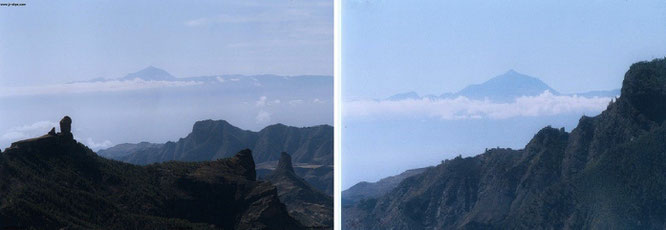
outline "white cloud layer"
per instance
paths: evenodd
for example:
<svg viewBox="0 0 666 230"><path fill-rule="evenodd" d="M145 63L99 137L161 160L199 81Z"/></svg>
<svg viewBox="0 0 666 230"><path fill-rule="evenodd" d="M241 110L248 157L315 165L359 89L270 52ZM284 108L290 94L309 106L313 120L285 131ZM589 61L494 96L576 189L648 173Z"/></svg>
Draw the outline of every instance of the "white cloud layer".
<svg viewBox="0 0 666 230"><path fill-rule="evenodd" d="M527 97L520 97L511 103L498 103L487 100L474 100L464 97L459 97L452 99L410 99L395 101L385 101L363 100L344 102L343 107L343 113L345 118L376 117L435 117L447 120L470 119L504 119L516 117L531 117L586 112L598 112L603 110L613 98L607 97L595 97L591 98L576 96L556 96L546 90L542 95Z"/></svg>
<svg viewBox="0 0 666 230"><path fill-rule="evenodd" d="M107 92L134 90L171 87L178 87L198 85L203 84L203 82L195 81L148 81L140 79L134 79L132 80L117 80L97 82L83 82L37 86L15 87L0 87L0 97L37 95L49 95L71 93Z"/></svg>
<svg viewBox="0 0 666 230"><path fill-rule="evenodd" d="M96 142L91 138L87 138L86 141L86 146L94 150L97 150L111 147L112 146L112 142L108 140L105 140L101 142Z"/></svg>
<svg viewBox="0 0 666 230"><path fill-rule="evenodd" d="M260 110L257 115L256 118L256 123L260 124L264 124L270 122L271 120L271 115L269 112L262 110Z"/></svg>
<svg viewBox="0 0 666 230"><path fill-rule="evenodd" d="M39 121L32 124L15 127L6 130L0 138L4 141L11 141L11 142L34 137L40 136L48 133L49 130L54 127L56 127L59 125L57 123L49 121Z"/></svg>

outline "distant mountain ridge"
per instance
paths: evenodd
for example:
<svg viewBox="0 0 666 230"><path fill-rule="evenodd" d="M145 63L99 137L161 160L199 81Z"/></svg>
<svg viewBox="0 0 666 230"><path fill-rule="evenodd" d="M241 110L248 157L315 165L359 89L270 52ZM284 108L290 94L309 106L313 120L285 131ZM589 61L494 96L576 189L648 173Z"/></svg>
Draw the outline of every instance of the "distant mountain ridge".
<svg viewBox="0 0 666 230"><path fill-rule="evenodd" d="M391 101L428 98L431 99L444 99L449 98L464 97L477 100L483 100L488 99L497 102L511 102L516 98L523 96L537 96L547 91L554 95L576 95L584 97L608 97L619 96L620 89L606 90L601 90L578 93L567 94L563 94L552 88L538 78L526 75L512 70L510 70L505 73L494 77L482 83L469 85L457 92L453 93L444 93L438 96L432 95L420 96L414 91L396 94L385 99Z"/></svg>
<svg viewBox="0 0 666 230"><path fill-rule="evenodd" d="M400 100L413 99L421 99L421 95L420 97L416 92L412 91L408 92L396 94L385 99L387 100L396 101Z"/></svg>
<svg viewBox="0 0 666 230"><path fill-rule="evenodd" d="M332 76L322 75L303 75L285 76L270 74L244 75L240 74L228 74L205 76L176 77L163 69L152 66L149 66L136 72L131 73L119 78L94 78L90 80L70 82L70 83L91 82L120 81L136 80L137 79L145 81L199 81L207 83L222 83L226 82L228 83L244 81L248 80L255 81L259 79L266 80L284 79L282 80L309 78L332 78Z"/></svg>
<svg viewBox="0 0 666 230"><path fill-rule="evenodd" d="M333 194L333 126L323 125L300 128L278 124L268 126L258 132L243 130L223 120L204 120L194 123L191 133L175 142L171 141L161 144L155 144L144 142L137 144L120 144L110 148L96 151L101 156L129 163L140 165L170 161L184 161L193 162L214 160L231 157L234 153L247 148L252 149L254 158L257 165L263 165L278 161L282 152L289 152L295 163L302 165L296 172L314 186L328 194ZM260 172L267 173L265 169L261 169Z"/></svg>
<svg viewBox="0 0 666 230"><path fill-rule="evenodd" d="M621 91L622 96L609 104L606 110L596 117L582 117L577 127L569 133L562 129L547 127L541 130L520 150L495 148L473 157L451 159L418 175L405 179L393 190L381 197L362 200L342 211L344 229L600 229L663 229L666 225L666 172L666 113L666 59L656 59L649 62L634 63L625 75Z"/></svg>
<svg viewBox="0 0 666 230"><path fill-rule="evenodd" d="M141 142L136 144L128 144L130 143L120 144L116 145L105 150L99 150L104 152L104 156L108 158L116 159L121 158L128 155L128 154L146 149L155 148L159 148L163 146L163 144L157 144L146 142Z"/></svg>
<svg viewBox="0 0 666 230"><path fill-rule="evenodd" d="M258 132L243 130L230 124L223 120L204 120L196 122L193 126L191 133L175 142L170 141L163 144L123 144L98 151L100 155L130 163L144 165L152 163L176 160L181 161L200 161L213 160L233 156L234 152L247 148L253 149L256 163L279 160L281 151L291 152L295 162L312 164L331 165L333 161L333 139L333 126L323 125L300 128L278 124L268 126ZM127 149L126 154L118 154L119 148ZM144 145L143 149L140 145Z"/></svg>

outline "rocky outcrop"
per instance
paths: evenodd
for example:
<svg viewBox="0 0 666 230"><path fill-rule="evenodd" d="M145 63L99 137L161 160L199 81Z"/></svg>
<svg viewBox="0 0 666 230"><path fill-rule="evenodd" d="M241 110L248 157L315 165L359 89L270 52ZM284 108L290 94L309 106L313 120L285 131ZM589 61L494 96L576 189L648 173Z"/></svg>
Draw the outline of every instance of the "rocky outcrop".
<svg viewBox="0 0 666 230"><path fill-rule="evenodd" d="M39 229L63 228L74 229L289 229L302 229L302 225L290 216L286 208L279 198L277 189L269 182L256 180L255 165L251 151L243 150L230 158L196 163L170 162L145 166L137 166L99 157L87 147L64 135L46 135L41 137L17 142L0 154L0 228Z"/></svg>
<svg viewBox="0 0 666 230"><path fill-rule="evenodd" d="M280 159L276 168L276 171L285 171L289 172L294 173L294 168L293 168L291 156L285 152L282 152L281 155Z"/></svg>
<svg viewBox="0 0 666 230"><path fill-rule="evenodd" d="M648 119L655 122L660 123L666 119L666 76L666 63L663 59L659 61L647 62L641 62L633 64L625 76L621 93L624 97L621 99L632 106L640 114L644 116Z"/></svg>
<svg viewBox="0 0 666 230"><path fill-rule="evenodd" d="M62 118L59 123L60 125L61 134L66 135L71 134L71 129L72 119L68 116L66 116Z"/></svg>
<svg viewBox="0 0 666 230"><path fill-rule="evenodd" d="M622 96L610 104L607 109L598 116L581 118L578 126L571 133L548 127L540 130L523 150L493 149L474 157L449 160L416 176L405 179L395 189L380 198L363 200L343 211L343 225L348 229L599 229L664 229L666 225L666 157L666 58L633 64L623 80Z"/></svg>
<svg viewBox="0 0 666 230"><path fill-rule="evenodd" d="M296 175L292 166L291 157L289 154L283 152L277 167L272 173L264 178L276 185L281 202L284 202L290 215L307 227L322 229L332 229L333 225L333 201L331 196L327 195L311 186L304 180Z"/></svg>

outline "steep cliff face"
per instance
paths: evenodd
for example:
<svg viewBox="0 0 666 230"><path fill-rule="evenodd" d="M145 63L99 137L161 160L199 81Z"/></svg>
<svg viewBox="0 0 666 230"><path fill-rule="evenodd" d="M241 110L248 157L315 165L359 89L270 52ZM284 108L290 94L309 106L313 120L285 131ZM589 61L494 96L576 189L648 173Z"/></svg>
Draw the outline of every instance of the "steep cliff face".
<svg viewBox="0 0 666 230"><path fill-rule="evenodd" d="M562 129L545 128L538 132L523 150L494 149L474 157L449 160L416 176L405 179L398 187L380 198L364 200L343 212L343 224L348 229L579 229L666 229L666 124L666 58L633 64L625 76L622 91L622 96L597 117L581 117L578 127L569 134Z"/></svg>
<svg viewBox="0 0 666 230"><path fill-rule="evenodd" d="M284 205L279 200L276 188L268 182L254 180L256 176L254 161L250 150L244 150L229 159L197 163L172 162L147 166L137 166L98 157L95 153L69 136L57 134L44 136L15 143L0 154L0 227L7 228L11 227L45 229L53 228L98 229L102 228L179 229L301 229L301 225L289 215Z"/></svg>
<svg viewBox="0 0 666 230"><path fill-rule="evenodd" d="M277 168L265 178L277 187L279 197L282 202L284 202L290 215L307 227L333 229L333 200L331 196L327 195L311 186L304 180L295 174L290 154L282 152Z"/></svg>

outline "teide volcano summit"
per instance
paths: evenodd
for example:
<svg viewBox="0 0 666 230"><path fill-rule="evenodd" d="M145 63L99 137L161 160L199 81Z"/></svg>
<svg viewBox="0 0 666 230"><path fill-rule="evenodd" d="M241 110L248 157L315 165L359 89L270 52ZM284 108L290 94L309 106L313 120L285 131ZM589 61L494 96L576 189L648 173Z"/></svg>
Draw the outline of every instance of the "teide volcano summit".
<svg viewBox="0 0 666 230"><path fill-rule="evenodd" d="M43 136L14 143L0 154L0 229L57 229L61 228L84 229L302 229L302 225L289 215L284 204L280 202L276 188L268 182L257 181L254 160L249 150L242 150L233 157L221 160L196 163L172 162L147 166L137 166L99 157L87 147L74 140L71 133L71 118L65 117L61 122L61 132L56 134L55 129Z"/></svg>
<svg viewBox="0 0 666 230"><path fill-rule="evenodd" d="M474 157L453 159L404 180L392 191L376 199L365 199L343 210L343 225L348 229L662 229L666 228L666 118L666 59L657 59L652 61L633 64L625 75L620 99L609 104L606 110L596 117L582 117L577 127L569 134L563 130L547 127L538 132L522 150L492 149Z"/></svg>

